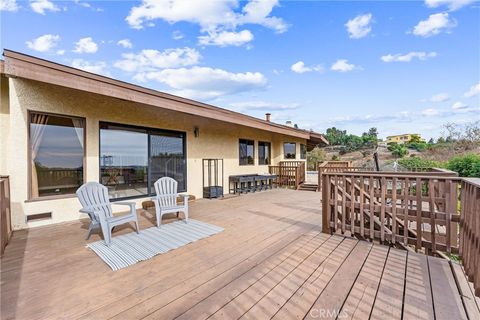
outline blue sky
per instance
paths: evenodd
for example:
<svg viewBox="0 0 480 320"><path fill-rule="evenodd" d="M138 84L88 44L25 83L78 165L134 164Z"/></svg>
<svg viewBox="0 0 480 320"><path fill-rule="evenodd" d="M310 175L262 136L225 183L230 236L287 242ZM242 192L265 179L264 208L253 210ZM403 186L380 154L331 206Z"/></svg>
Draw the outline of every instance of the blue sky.
<svg viewBox="0 0 480 320"><path fill-rule="evenodd" d="M152 88L188 97L262 118L269 111L274 121L281 123L290 120L303 128L322 132L328 127L335 126L359 134L373 126L377 127L381 136L417 131L427 137L438 137L442 131L442 125L448 122L464 123L480 119L480 3L469 0L383 1L281 1L274 0L241 2L232 0L222 1L61 1L38 0L28 1L0 0L1 16L1 47L11 49Z"/></svg>

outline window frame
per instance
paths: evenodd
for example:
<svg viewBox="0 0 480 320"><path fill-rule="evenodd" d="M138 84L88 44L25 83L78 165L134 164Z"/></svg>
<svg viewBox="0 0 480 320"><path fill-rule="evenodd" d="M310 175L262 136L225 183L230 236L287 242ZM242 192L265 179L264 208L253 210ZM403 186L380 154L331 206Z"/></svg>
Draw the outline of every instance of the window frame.
<svg viewBox="0 0 480 320"><path fill-rule="evenodd" d="M239 152L238 156L239 162L239 166L254 166L255 164L255 140L241 138L237 141L239 141L238 148ZM253 148L253 153L252 157L253 163L248 163L248 161L244 164L240 161L242 161L240 153L240 145L241 141L246 141L247 143L247 153L246 157L248 160L248 142L252 142Z"/></svg>
<svg viewBox="0 0 480 320"><path fill-rule="evenodd" d="M150 159L151 155L151 149L150 140L151 135L158 135L162 133L179 134L183 134L183 151L185 158L185 174L184 178L185 182L185 189L178 189L179 193L183 192L187 192L188 188L188 166L187 143L187 132L178 130L173 130L142 126L127 124L120 123L108 121L98 121L98 148L99 177L98 181L101 185L101 135L102 125L108 125L115 126L121 128L137 130L144 130L147 135L148 142L147 143L147 163L148 175L147 190L154 189L153 185L155 181L151 181ZM131 199L147 198L155 195L155 192L151 192L144 195L134 196L115 198L110 199L111 202L120 201Z"/></svg>
<svg viewBox="0 0 480 320"><path fill-rule="evenodd" d="M283 145L283 158L286 160L296 160L297 158L296 159L297 153L296 146L296 142L284 142ZM285 145L288 144L293 144L294 146L295 153L293 158L288 158L286 153L285 150Z"/></svg>
<svg viewBox="0 0 480 320"><path fill-rule="evenodd" d="M49 200L71 198L77 197L75 193L44 196L32 197L32 165L31 130L31 120L32 114L39 114L57 117L81 119L84 125L83 128L83 157L82 161L83 167L83 183L85 183L87 179L87 143L86 139L87 133L87 122L85 117L75 115L63 114L33 110L27 109L27 117L26 121L27 125L27 168L28 166L27 173L28 181L27 186L28 190L26 203L27 202L44 201Z"/></svg>
<svg viewBox="0 0 480 320"><path fill-rule="evenodd" d="M271 165L272 156L271 152L272 150L271 146L271 142L267 141L258 141L258 161L258 165ZM268 160L269 158L268 164L267 162L263 163L261 163L260 152L260 144L268 145L269 155ZM261 159L264 160L266 159Z"/></svg>

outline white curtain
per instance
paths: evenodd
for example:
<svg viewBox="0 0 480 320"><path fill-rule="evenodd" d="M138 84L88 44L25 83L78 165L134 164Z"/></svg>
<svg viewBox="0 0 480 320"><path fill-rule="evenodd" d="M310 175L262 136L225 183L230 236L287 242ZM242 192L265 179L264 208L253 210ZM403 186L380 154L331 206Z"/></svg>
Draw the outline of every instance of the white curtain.
<svg viewBox="0 0 480 320"><path fill-rule="evenodd" d="M75 130L75 132L82 148L84 147L84 120L82 119L72 118L73 125Z"/></svg>
<svg viewBox="0 0 480 320"><path fill-rule="evenodd" d="M32 165L31 173L31 196L34 198L39 196L38 181L38 177L37 170L35 164L35 159L38 153L39 148L41 144L48 119L48 115L42 114L31 114L30 136L31 158L31 167Z"/></svg>

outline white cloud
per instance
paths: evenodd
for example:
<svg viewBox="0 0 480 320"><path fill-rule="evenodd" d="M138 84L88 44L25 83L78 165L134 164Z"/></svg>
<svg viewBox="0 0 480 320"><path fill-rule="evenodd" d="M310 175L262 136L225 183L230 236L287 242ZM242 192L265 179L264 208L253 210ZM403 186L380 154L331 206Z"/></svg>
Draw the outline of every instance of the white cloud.
<svg viewBox="0 0 480 320"><path fill-rule="evenodd" d="M132 53L128 53L122 54L123 59L115 62L114 66L124 71L131 72L135 72L156 71L158 69L174 68L195 65L200 61L201 57L200 53L195 49L187 47L183 48L168 49L161 51L150 49L146 49L136 54Z"/></svg>
<svg viewBox="0 0 480 320"><path fill-rule="evenodd" d="M117 46L118 45L124 48L132 48L133 46L130 40L128 39L122 39L117 42Z"/></svg>
<svg viewBox="0 0 480 320"><path fill-rule="evenodd" d="M476 95L480 94L480 82L471 87L468 91L464 93L464 96L469 98L472 97L476 96Z"/></svg>
<svg viewBox="0 0 480 320"><path fill-rule="evenodd" d="M440 114L440 111L438 109L430 108L428 109L426 109L421 112L422 115L425 116L429 117L431 116L435 116Z"/></svg>
<svg viewBox="0 0 480 320"><path fill-rule="evenodd" d="M452 106L452 109L455 110L459 110L468 108L468 105L465 104L459 101L455 102Z"/></svg>
<svg viewBox="0 0 480 320"><path fill-rule="evenodd" d="M319 72L323 72L325 70L324 69L321 65L309 66L305 66L304 62L303 61L299 61L297 62L291 66L291 70L296 73L303 73L315 71Z"/></svg>
<svg viewBox="0 0 480 320"><path fill-rule="evenodd" d="M26 43L27 47L33 50L40 52L47 52L54 48L60 40L60 35L46 34L30 41L26 41Z"/></svg>
<svg viewBox="0 0 480 320"><path fill-rule="evenodd" d="M58 55L64 55L65 54L65 50L63 49L59 49L61 50L57 50L56 53Z"/></svg>
<svg viewBox="0 0 480 320"><path fill-rule="evenodd" d="M450 98L448 94L446 93L438 93L440 94L433 95L429 100L429 101L434 102L444 102L449 100Z"/></svg>
<svg viewBox="0 0 480 320"><path fill-rule="evenodd" d="M81 59L74 59L71 64L72 67L83 70L85 71L109 76L110 75L108 71L106 69L107 65L104 61L91 62Z"/></svg>
<svg viewBox="0 0 480 320"><path fill-rule="evenodd" d="M181 31L177 30L175 30L174 32L173 30L172 37L175 40L179 40L184 38L184 36Z"/></svg>
<svg viewBox="0 0 480 320"><path fill-rule="evenodd" d="M16 0L0 0L0 11L7 11L14 12L18 10L18 8L19 8L17 3Z"/></svg>
<svg viewBox="0 0 480 320"><path fill-rule="evenodd" d="M358 66L356 66L353 64L348 63L348 60L344 59L340 59L333 63L330 69L333 71L343 72L347 72L352 71L358 69L358 70L362 68Z"/></svg>
<svg viewBox="0 0 480 320"><path fill-rule="evenodd" d="M34 1L30 1L30 5L33 11L40 14L45 15L45 11L50 11L54 12L56 11L60 11L60 8L53 3L48 0L32 0Z"/></svg>
<svg viewBox="0 0 480 320"><path fill-rule="evenodd" d="M444 5L448 6L449 10L454 11L474 2L476 0L425 0L425 4L429 7L432 8L436 8Z"/></svg>
<svg viewBox="0 0 480 320"><path fill-rule="evenodd" d="M286 103L277 103L262 101L246 101L240 102L230 103L230 106L234 109L241 112L242 111L278 111L295 110L301 107L296 103L284 104Z"/></svg>
<svg viewBox="0 0 480 320"><path fill-rule="evenodd" d="M449 19L449 14L445 12L443 13L439 13L430 15L428 19L420 21L413 29L413 34L419 36L428 37L439 34L443 31L447 31L447 32L451 29L456 26L456 22Z"/></svg>
<svg viewBox="0 0 480 320"><path fill-rule="evenodd" d="M172 24L177 22L184 21L199 24L203 30L213 30L219 27L224 28L230 28L245 24L257 24L262 25L280 32L285 31L287 27L283 20L277 17L269 16L274 7L278 5L278 0L268 0L264 1L254 0L249 1L238 13L238 1L234 0L218 1L198 1L164 0L157 1L151 0L144 0L140 5L132 8L126 20L131 27L141 29L146 22L152 21L158 19L162 19Z"/></svg>
<svg viewBox="0 0 480 320"><path fill-rule="evenodd" d="M254 36L249 30L243 30L239 32L231 31L226 31L216 32L218 31L209 32L208 35L200 36L198 38L200 45L211 45L223 47L228 46L240 46L249 42L253 40Z"/></svg>
<svg viewBox="0 0 480 320"><path fill-rule="evenodd" d="M93 40L91 37L85 37L87 38L82 38L78 41L75 43L75 47L74 52L79 53L94 53L98 51L98 46Z"/></svg>
<svg viewBox="0 0 480 320"><path fill-rule="evenodd" d="M426 60L437 56L437 52L410 52L406 54L396 54L392 55L392 54L385 55L381 57L381 60L385 62L411 62L415 57L419 60Z"/></svg>
<svg viewBox="0 0 480 320"><path fill-rule="evenodd" d="M198 39L208 44L216 44L216 36L221 36L224 40L218 40L225 46L231 44L236 46L240 42L244 43L253 40L253 35L244 31L236 32L237 27L247 24L261 25L271 29L278 33L285 32L288 28L287 24L280 18L271 15L273 8L278 5L278 0L251 0L242 7L238 4L244 4L236 0L210 1L158 0L160 1L148 0L143 0L141 4L132 8L129 14L126 18L127 23L133 28L141 29L145 26L154 26L153 21L160 19L164 20L172 24L182 21L200 25L200 31L206 34Z"/></svg>
<svg viewBox="0 0 480 320"><path fill-rule="evenodd" d="M263 74L258 72L233 73L221 69L217 69L206 67L200 67L196 66L191 68L166 69L158 71L139 73L133 78L139 81L144 81L153 80L167 85L172 89L172 93L191 98L208 100L222 96L261 89L266 86L267 80Z"/></svg>
<svg viewBox="0 0 480 320"><path fill-rule="evenodd" d="M349 34L350 39L351 38L356 39L362 38L368 35L371 31L372 14L371 13L367 14L359 15L352 19L348 21L345 25Z"/></svg>

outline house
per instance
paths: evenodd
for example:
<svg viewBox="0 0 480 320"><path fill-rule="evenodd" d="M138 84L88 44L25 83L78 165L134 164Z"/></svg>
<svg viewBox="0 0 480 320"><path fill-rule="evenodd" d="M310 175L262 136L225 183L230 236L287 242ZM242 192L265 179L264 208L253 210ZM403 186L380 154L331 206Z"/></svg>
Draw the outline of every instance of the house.
<svg viewBox="0 0 480 320"><path fill-rule="evenodd" d="M171 176L179 182L179 191L188 193L198 198L202 197L202 158L224 158L224 192L228 192L228 179L229 175L264 173L269 171L268 166L284 161L304 161L306 150L328 141L320 134L270 122L269 116L264 120L217 107L105 77L5 49L1 69L1 92L0 133L1 139L0 174L10 176L12 219L13 228L17 229L78 219L80 205L75 196L76 189L86 181L97 181L107 186L112 199L133 199L139 204L153 194L153 183L161 176Z"/></svg>
<svg viewBox="0 0 480 320"><path fill-rule="evenodd" d="M424 139L422 139L420 134L400 134L402 135L398 135L388 136L386 138L386 142L387 144L392 143L402 144L410 142L414 137L419 137L417 138L421 141L424 141Z"/></svg>

